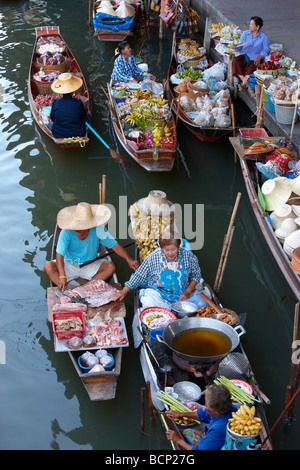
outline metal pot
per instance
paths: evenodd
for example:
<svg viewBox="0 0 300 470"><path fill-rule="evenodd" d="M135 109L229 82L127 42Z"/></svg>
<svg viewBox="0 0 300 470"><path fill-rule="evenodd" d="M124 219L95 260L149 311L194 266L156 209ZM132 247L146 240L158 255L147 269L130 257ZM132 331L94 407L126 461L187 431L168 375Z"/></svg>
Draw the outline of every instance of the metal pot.
<svg viewBox="0 0 300 470"><path fill-rule="evenodd" d="M240 325L233 327L225 323L218 320L204 317L190 317L178 320L171 323L166 327L162 335L157 335L156 339L167 346L176 354L184 360L198 364L212 364L220 360L235 349L239 344L240 340L240 336L246 332L244 328ZM193 328L209 328L223 333L231 340L231 349L222 355L214 356L192 356L179 352L172 347L175 337L182 332Z"/></svg>
<svg viewBox="0 0 300 470"><path fill-rule="evenodd" d="M174 313L175 314L177 318L181 318L192 315L198 310L198 306L192 302L188 301L184 300L186 301L177 301L173 303L172 303L171 307L172 313Z"/></svg>

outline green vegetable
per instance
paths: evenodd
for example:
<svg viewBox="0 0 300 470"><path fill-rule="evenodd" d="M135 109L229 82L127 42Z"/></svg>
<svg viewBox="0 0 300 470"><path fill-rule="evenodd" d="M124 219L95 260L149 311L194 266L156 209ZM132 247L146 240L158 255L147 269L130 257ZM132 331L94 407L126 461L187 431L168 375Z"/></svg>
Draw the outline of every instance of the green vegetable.
<svg viewBox="0 0 300 470"><path fill-rule="evenodd" d="M221 376L217 379L213 381L218 385L222 384L223 385L229 390L234 401L241 404L246 403L252 403L255 401L259 401L252 395L244 390L241 389L236 385L224 376Z"/></svg>
<svg viewBox="0 0 300 470"><path fill-rule="evenodd" d="M190 413L191 411L190 409L178 400L165 392L161 391L163 392L157 392L158 399L168 406L172 406L176 411L182 412L186 412ZM196 420L193 420L199 424L200 424L200 422Z"/></svg>
<svg viewBox="0 0 300 470"><path fill-rule="evenodd" d="M186 77L189 77L194 80L197 80L203 77L203 72L200 71L187 69L182 72L179 72L175 74L176 78L183 79Z"/></svg>

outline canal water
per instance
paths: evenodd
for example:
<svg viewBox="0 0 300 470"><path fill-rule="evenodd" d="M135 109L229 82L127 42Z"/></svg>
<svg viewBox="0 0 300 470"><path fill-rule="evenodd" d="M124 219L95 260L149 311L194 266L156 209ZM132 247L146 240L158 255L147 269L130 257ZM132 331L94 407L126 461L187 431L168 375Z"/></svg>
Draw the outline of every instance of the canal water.
<svg viewBox="0 0 300 470"><path fill-rule="evenodd" d="M237 195L242 194L235 221L235 231L220 292L222 304L238 313L248 313L242 342L262 389L271 400L266 412L271 428L284 408L286 387L289 383L295 300L261 235L250 205L238 163L234 162L233 151L226 137L213 144L200 143L179 125L180 154L171 173L147 173L119 148L111 127L105 98L101 86L105 86L110 77L115 44L101 43L93 34L88 15L88 2L84 0L14 2L0 0L0 75L1 97L0 109L1 207L1 251L0 338L1 342L0 385L0 450L56 450L171 450L159 420L151 425L147 408L144 433L140 431L140 389L145 386L131 332L134 299L129 294L126 300L127 312L126 321L130 346L124 349L122 368L115 401L91 403L66 353L54 353L52 328L47 319L46 290L49 284L42 267L50 257L53 233L57 213L62 207L84 201L95 203L99 201L98 186L104 173L107 177L106 200L118 210L120 196L126 196L128 206L154 189L166 191L169 201L183 205L204 205L203 246L196 249L203 275L210 284L214 283L224 240ZM104 146L92 134L90 143L84 148L69 151L60 149L38 130L30 112L27 93L27 77L35 36L35 26L59 25L62 34L81 66L89 87L93 113L92 124L99 134L132 164L126 169L111 158ZM154 22L130 42L135 52L160 80L166 78L173 34L166 30L162 41L158 41L158 24ZM274 447L281 450L299 449L299 421L295 420L287 429L281 421L272 434ZM131 274L124 260L117 260L119 281L123 284ZM294 407L296 419L300 413L299 398ZM119 241L124 244L131 240L128 236Z"/></svg>

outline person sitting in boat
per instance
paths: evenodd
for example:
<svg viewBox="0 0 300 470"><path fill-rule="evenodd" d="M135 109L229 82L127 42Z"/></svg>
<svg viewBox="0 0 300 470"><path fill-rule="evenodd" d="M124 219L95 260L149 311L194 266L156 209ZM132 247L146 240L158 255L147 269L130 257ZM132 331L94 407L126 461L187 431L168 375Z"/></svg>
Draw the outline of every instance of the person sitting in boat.
<svg viewBox="0 0 300 470"><path fill-rule="evenodd" d="M113 71L111 77L113 84L120 82L126 82L132 79L138 82L142 81L144 79L143 72L138 66L134 56L132 54L132 50L130 46L127 41L123 41L118 44L117 54L114 58L114 66ZM155 76L151 75L151 80L155 80Z"/></svg>
<svg viewBox="0 0 300 470"><path fill-rule="evenodd" d="M147 282L147 287L140 298L143 307L157 306L170 309L172 303L178 300L188 300L201 279L201 272L197 257L188 249L181 246L181 240L176 232L170 231L162 234L159 239L159 247L145 258L145 259L138 269L131 276L129 281L125 282L124 287L120 292L119 296L120 300L124 299L128 292L137 288Z"/></svg>
<svg viewBox="0 0 300 470"><path fill-rule="evenodd" d="M63 96L62 98L56 99L53 102L50 115L50 122L48 126L55 138L61 138L84 137L86 134L86 121L90 121L90 117L83 104L81 99L73 98L73 93L81 88L83 82L81 78L75 76L70 73L62 73L58 78L51 86L52 91Z"/></svg>
<svg viewBox="0 0 300 470"><path fill-rule="evenodd" d="M234 58L232 62L232 74L240 79L241 83L238 88L241 90L246 89L250 75L255 71L261 62L269 53L270 42L267 35L261 31L263 25L263 21L259 16L254 16L250 18L249 30L243 32L238 43L233 47L239 51L239 55Z"/></svg>
<svg viewBox="0 0 300 470"><path fill-rule="evenodd" d="M115 263L102 259L96 259L98 255L99 242L108 249L111 249L122 258L126 260L130 268L134 270L139 266L139 263L131 258L123 247L115 240L104 226L111 216L111 210L106 206L82 202L75 206L70 206L62 209L57 216L57 225L61 230L56 249L56 260L47 262L44 266L44 270L49 278L59 289L63 291L70 280L78 278L83 278L88 280L101 279L105 281L116 272L116 268Z"/></svg>
<svg viewBox="0 0 300 470"><path fill-rule="evenodd" d="M199 440L198 444L190 444L184 439L179 436L175 431L167 430L166 435L167 439L180 446L181 449L186 450L220 450L225 443L226 435L226 430L228 422L233 412L237 411L236 407L232 402L231 395L228 389L222 385L212 384L205 390L205 405L195 411L187 412L181 412L169 410L164 413L171 419L186 417L197 420L203 423L207 424L204 433L199 434Z"/></svg>

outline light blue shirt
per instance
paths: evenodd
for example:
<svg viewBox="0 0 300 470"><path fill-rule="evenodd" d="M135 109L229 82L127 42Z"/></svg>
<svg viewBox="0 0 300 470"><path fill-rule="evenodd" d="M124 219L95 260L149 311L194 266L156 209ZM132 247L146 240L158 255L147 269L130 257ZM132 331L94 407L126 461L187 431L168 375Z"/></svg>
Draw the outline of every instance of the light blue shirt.
<svg viewBox="0 0 300 470"><path fill-rule="evenodd" d="M247 42L249 44L236 49L239 53L239 55L243 54L247 54L250 60L255 60L258 55L262 55L261 56L263 60L269 53L270 42L266 34L261 31L260 30L256 36L253 39L251 30L246 30L248 31L243 32L240 38L239 42L236 47L240 44Z"/></svg>
<svg viewBox="0 0 300 470"><path fill-rule="evenodd" d="M127 63L122 54L120 54L116 59L114 63L113 74L112 72L111 78L112 80L127 81L131 78L135 76L142 76L142 72L139 68L135 59L133 55L129 55Z"/></svg>
<svg viewBox="0 0 300 470"><path fill-rule="evenodd" d="M56 251L63 256L65 261L74 265L79 265L96 258L98 255L99 242L108 249L112 248L118 243L110 234L104 226L100 226L90 229L89 234L85 240L80 240L77 236L75 230L62 230L60 233Z"/></svg>

